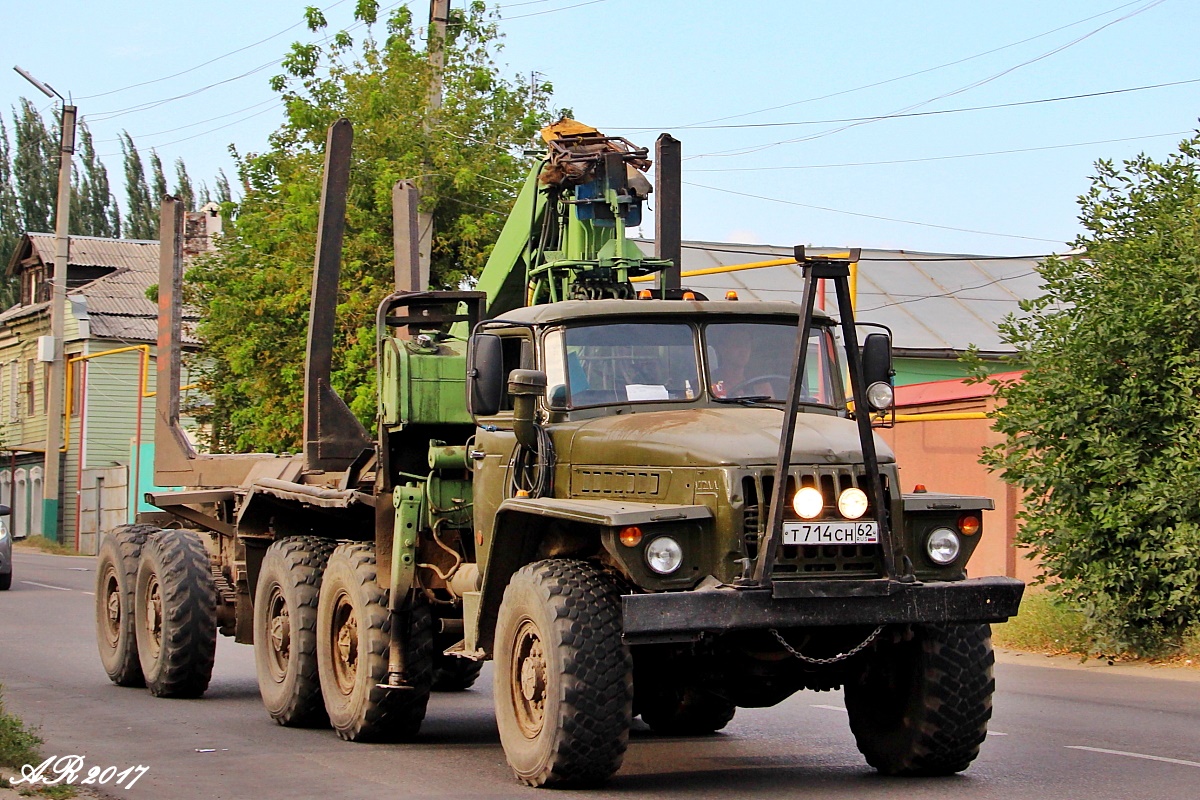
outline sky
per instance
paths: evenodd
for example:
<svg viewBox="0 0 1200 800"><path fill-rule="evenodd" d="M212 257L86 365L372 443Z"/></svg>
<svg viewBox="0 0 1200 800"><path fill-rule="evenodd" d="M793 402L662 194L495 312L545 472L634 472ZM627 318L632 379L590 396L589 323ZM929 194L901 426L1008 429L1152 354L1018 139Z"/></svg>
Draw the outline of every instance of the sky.
<svg viewBox="0 0 1200 800"><path fill-rule="evenodd" d="M987 255L1024 255L1066 251L1080 231L1077 203L1099 159L1164 158L1196 130L1200 107L1200 49L1194 46L1200 7L1194 0L1044 0L887 2L676 0L519 0L495 3L504 40L496 61L512 79L527 82L532 74L554 85L553 106L571 109L576 119L650 148L661 131L683 141L683 238L704 241L892 249ZM317 40L301 23L306 4L324 8L332 32L353 25L354 0L210 0L204 4L64 0L0 1L0 26L7 32L0 72L0 108L11 131L11 108L25 95L49 117L56 107L10 68L17 64L73 100L89 125L120 200L124 190L118 133L128 130L143 155L155 148L167 166L182 157L194 181L211 183L219 168L235 178L230 144L243 153L261 150L283 114L268 81L292 42ZM428 0L411 0L414 16L428 19ZM640 232L653 236L652 212Z"/></svg>

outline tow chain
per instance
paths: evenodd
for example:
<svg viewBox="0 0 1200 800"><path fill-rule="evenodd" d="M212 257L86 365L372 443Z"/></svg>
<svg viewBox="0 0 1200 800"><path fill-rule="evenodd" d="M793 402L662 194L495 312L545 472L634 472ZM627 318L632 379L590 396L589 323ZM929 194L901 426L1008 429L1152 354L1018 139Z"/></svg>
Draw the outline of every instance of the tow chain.
<svg viewBox="0 0 1200 800"><path fill-rule="evenodd" d="M855 655L872 643L884 629L884 625L880 625L859 644L847 652L826 658L816 658L803 655L790 645L782 635L775 628L769 629L770 632L789 654L803 662L815 665L825 665L837 663Z"/></svg>

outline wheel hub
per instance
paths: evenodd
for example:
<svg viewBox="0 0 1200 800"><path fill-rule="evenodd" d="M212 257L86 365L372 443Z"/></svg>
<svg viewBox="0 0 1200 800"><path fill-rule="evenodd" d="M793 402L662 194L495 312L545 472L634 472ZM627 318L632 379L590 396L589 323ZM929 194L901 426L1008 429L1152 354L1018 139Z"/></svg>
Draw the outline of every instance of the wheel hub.
<svg viewBox="0 0 1200 800"><path fill-rule="evenodd" d="M543 643L536 627L531 620L524 620L517 633L513 655L512 669L514 704L518 726L527 738L534 738L541 732L545 719L545 705L548 681L548 671Z"/></svg>
<svg viewBox="0 0 1200 800"><path fill-rule="evenodd" d="M335 606L332 642L334 651L333 664L337 684L342 693L348 695L353 691L356 682L358 655L358 623L348 597L342 595L337 599Z"/></svg>
<svg viewBox="0 0 1200 800"><path fill-rule="evenodd" d="M289 611L285 600L277 586L272 588L268 606L269 611L268 630L270 665L276 679L281 680L286 674L290 657L291 624Z"/></svg>
<svg viewBox="0 0 1200 800"><path fill-rule="evenodd" d="M156 576L151 578L147 588L146 615L146 629L150 639L149 643L153 652L157 655L161 647L162 625L163 620L162 609L161 586Z"/></svg>
<svg viewBox="0 0 1200 800"><path fill-rule="evenodd" d="M119 639L121 615L121 597L115 574L110 570L105 577L104 605L105 609L105 633L109 647L116 647Z"/></svg>

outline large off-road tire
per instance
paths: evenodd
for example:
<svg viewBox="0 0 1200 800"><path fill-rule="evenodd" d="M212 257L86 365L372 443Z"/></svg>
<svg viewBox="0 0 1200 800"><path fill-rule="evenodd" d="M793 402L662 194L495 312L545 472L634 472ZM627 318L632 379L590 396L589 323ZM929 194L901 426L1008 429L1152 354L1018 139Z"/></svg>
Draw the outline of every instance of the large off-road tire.
<svg viewBox="0 0 1200 800"><path fill-rule="evenodd" d="M397 741L415 737L424 718L432 681L432 618L427 604L419 596L413 600L407 613L409 628L405 652L407 676L412 689L389 689L379 687L387 678L392 616L388 610L388 592L378 586L374 544L365 543L343 543L329 556L320 590L317 614L317 662L321 689L329 721L340 737L350 741Z"/></svg>
<svg viewBox="0 0 1200 800"><path fill-rule="evenodd" d="M878 645L865 659L858 672L846 681L845 698L852 732L868 763L884 774L910 776L950 775L966 769L978 754L992 711L994 657L988 625L982 624L913 626L911 639Z"/></svg>
<svg viewBox="0 0 1200 800"><path fill-rule="evenodd" d="M494 696L499 734L509 763L518 779L531 786L589 785L603 782L619 769L625 752L632 716L632 664L628 648L622 643L620 595L614 579L586 562L556 558L527 565L511 576L499 612L495 643Z"/></svg>
<svg viewBox="0 0 1200 800"><path fill-rule="evenodd" d="M122 525L103 535L97 556L95 600L96 608L97 641L102 664L108 676L116 685L130 687L145 686L137 649L134 616L134 600L137 571L142 548L147 536L160 531L155 525Z"/></svg>
<svg viewBox="0 0 1200 800"><path fill-rule="evenodd" d="M317 662L317 611L319 591L327 561L336 544L334 540L313 536L295 536L278 540L269 547L263 557L256 588L253 618L254 650L258 682L264 705L272 718L281 725L295 727L316 727L326 725L328 721L321 693Z"/></svg>
<svg viewBox="0 0 1200 800"><path fill-rule="evenodd" d="M645 691L639 685L639 711L642 719L656 734L676 736L698 736L711 734L724 728L734 717L737 707L728 700L704 688L685 685L672 685L657 682Z"/></svg>
<svg viewBox="0 0 1200 800"><path fill-rule="evenodd" d="M163 530L147 536L143 546L136 580L134 612L139 660L147 687L153 695L161 697L197 697L203 694L210 682L215 656L217 628L216 611L216 592L208 554L201 534L195 531Z"/></svg>
<svg viewBox="0 0 1200 800"><path fill-rule="evenodd" d="M454 656L449 656L439 653L434 656L434 668L432 690L439 692L458 692L467 690L475 683L483 667L482 662Z"/></svg>

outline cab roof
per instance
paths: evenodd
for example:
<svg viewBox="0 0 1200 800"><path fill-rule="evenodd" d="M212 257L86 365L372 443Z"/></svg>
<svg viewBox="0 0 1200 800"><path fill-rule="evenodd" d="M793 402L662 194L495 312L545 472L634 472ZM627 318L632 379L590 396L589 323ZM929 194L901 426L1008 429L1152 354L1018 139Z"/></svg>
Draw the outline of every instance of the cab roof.
<svg viewBox="0 0 1200 800"><path fill-rule="evenodd" d="M801 305L792 302L736 301L729 300L707 301L673 300L624 300L606 299L602 300L576 300L519 308L505 313L498 319L527 324L545 325L581 320L605 320L614 316L631 317L645 316L693 318L724 316L788 317L794 320L800 315ZM825 324L832 322L832 318L823 310L813 309L814 323Z"/></svg>

